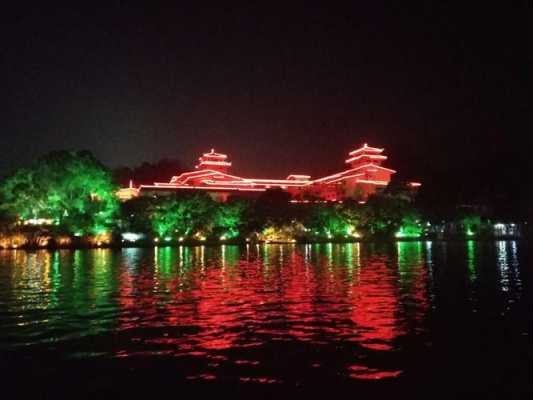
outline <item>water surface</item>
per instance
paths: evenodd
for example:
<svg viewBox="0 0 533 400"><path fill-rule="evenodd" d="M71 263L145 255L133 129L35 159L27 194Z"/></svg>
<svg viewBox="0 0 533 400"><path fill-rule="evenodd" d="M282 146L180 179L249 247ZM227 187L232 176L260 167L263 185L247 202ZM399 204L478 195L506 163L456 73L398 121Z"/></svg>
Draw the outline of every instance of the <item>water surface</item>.
<svg viewBox="0 0 533 400"><path fill-rule="evenodd" d="M134 388L139 379L163 380L174 385L191 384L290 388L307 387L341 387L347 390L359 387L417 388L440 384L459 390L483 392L496 389L523 392L529 389L529 365L533 359L531 341L531 270L527 245L517 241L469 242L405 242L380 245L364 244L264 245L108 250L0 251L0 346L3 368L16 381L29 371L45 384L64 376L89 391L92 386L117 390L117 381Z"/></svg>

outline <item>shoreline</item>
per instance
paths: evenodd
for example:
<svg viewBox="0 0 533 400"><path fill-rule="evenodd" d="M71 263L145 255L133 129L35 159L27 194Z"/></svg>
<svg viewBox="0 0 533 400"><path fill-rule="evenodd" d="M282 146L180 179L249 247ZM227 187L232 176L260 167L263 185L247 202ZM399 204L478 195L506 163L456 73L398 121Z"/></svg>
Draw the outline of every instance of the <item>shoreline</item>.
<svg viewBox="0 0 533 400"><path fill-rule="evenodd" d="M523 236L514 236L509 235L498 237L493 236L477 237L459 237L437 238L428 237L410 238L363 239L361 238L350 240L331 239L323 240L269 241L224 240L207 240L203 241L195 240L190 240L179 242L158 242L144 241L136 243L131 242L121 243L108 243L99 245L95 245L84 243L77 243L66 245L48 245L44 246L32 245L26 245L10 247L0 247L0 251L10 251L25 250L29 251L42 250L78 250L101 249L153 248L163 248L196 247L200 246L217 247L227 245L235 246L258 245L297 245L330 244L371 243L372 244L422 242L464 242L517 241L526 240L527 238Z"/></svg>

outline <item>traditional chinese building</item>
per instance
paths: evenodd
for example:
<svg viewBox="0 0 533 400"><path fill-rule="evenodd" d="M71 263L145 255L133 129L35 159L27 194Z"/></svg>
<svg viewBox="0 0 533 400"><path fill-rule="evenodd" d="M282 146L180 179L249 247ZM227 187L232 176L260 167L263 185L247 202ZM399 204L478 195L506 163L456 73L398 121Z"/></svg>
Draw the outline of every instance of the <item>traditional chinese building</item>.
<svg viewBox="0 0 533 400"><path fill-rule="evenodd" d="M151 185L132 186L119 190L117 195L122 201L141 195L197 190L206 192L219 201L224 201L231 195L256 195L269 189L279 188L291 194L293 201L306 201L316 199L335 201L351 198L356 200L363 201L377 191L386 187L395 171L381 165L388 158L383 153L385 149L372 147L366 144L350 153L346 162L349 166L346 170L327 176L312 180L310 175L291 174L284 179L266 179L246 178L233 175L229 173L231 165L227 155L217 152L213 149L200 157L194 171L186 172L171 178L170 182L155 182Z"/></svg>

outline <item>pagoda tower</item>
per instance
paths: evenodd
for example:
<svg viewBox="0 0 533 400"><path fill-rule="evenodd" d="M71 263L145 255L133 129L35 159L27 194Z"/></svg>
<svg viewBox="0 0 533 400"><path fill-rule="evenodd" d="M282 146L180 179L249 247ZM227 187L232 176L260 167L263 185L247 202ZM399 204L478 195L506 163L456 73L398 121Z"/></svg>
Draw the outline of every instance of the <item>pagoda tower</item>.
<svg viewBox="0 0 533 400"><path fill-rule="evenodd" d="M199 159L199 163L196 167L196 169L205 170L210 170L219 172L226 173L232 163L227 161L227 155L220 153L216 153L213 148L209 153L204 153Z"/></svg>
<svg viewBox="0 0 533 400"><path fill-rule="evenodd" d="M365 142L363 146L349 153L349 158L344 162L349 163L352 169L371 164L374 165L380 166L382 162L386 160L387 156L382 155L384 148L376 148L368 146Z"/></svg>

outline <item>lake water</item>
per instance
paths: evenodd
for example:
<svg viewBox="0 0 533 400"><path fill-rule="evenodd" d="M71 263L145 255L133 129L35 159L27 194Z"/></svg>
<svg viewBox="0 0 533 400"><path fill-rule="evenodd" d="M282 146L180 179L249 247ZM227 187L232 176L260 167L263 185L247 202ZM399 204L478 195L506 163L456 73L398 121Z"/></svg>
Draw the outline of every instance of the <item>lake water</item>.
<svg viewBox="0 0 533 400"><path fill-rule="evenodd" d="M29 389L49 395L68 392L84 398L101 392L122 394L170 390L177 394L184 387L270 395L277 392L338 390L379 394L407 391L411 393L508 392L523 394L532 390L529 367L533 361L532 325L533 269L528 244L516 241L412 242L381 244L248 245L240 246L34 251L0 251L0 371L5 380L23 392Z"/></svg>

